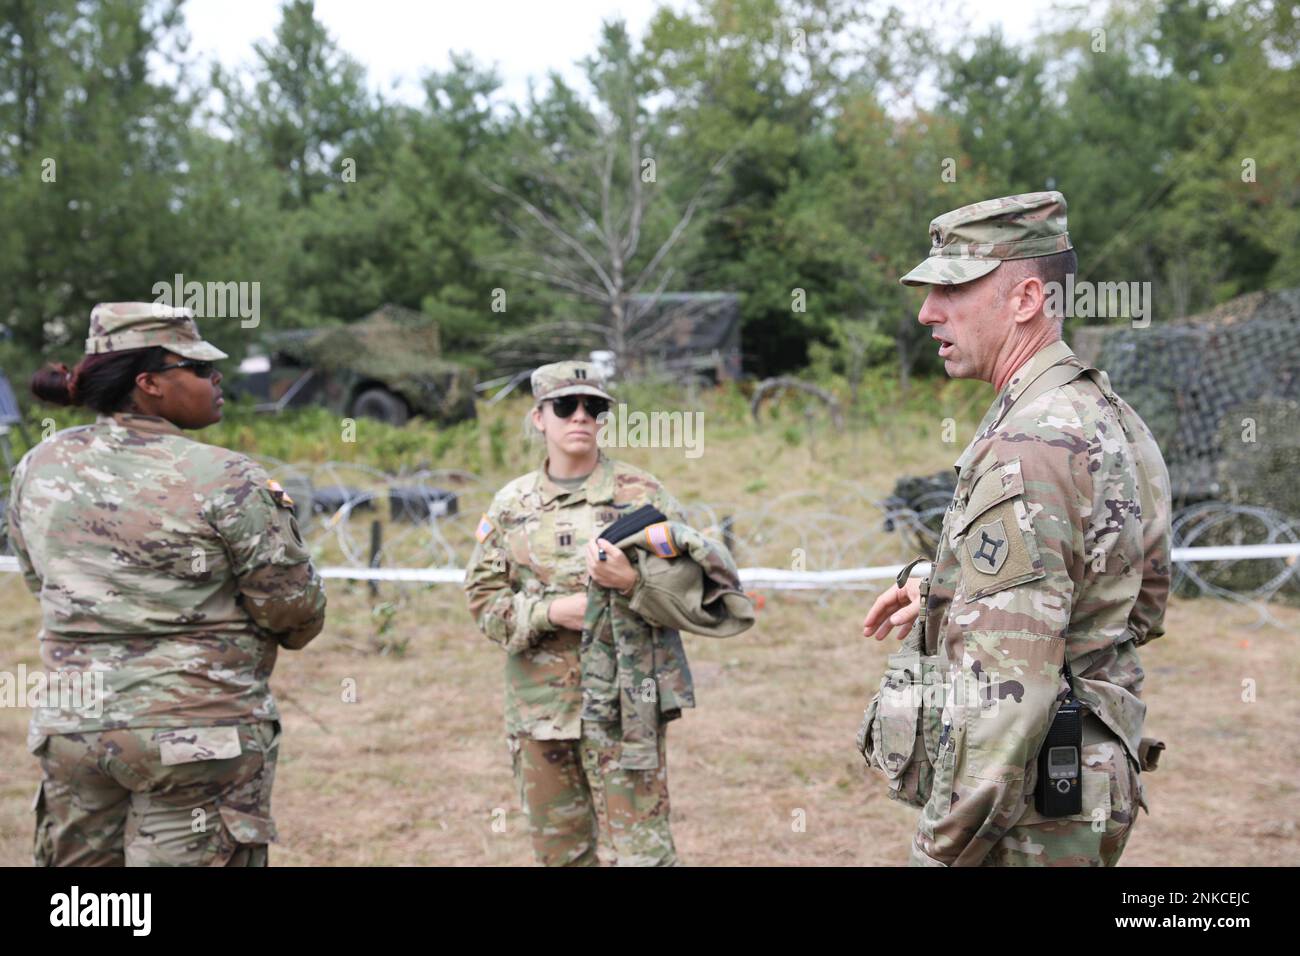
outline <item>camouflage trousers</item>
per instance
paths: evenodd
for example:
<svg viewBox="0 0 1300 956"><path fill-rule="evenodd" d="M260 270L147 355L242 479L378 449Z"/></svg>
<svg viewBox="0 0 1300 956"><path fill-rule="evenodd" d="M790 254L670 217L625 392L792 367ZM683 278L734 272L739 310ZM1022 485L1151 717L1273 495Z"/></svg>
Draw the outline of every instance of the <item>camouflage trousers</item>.
<svg viewBox="0 0 1300 956"><path fill-rule="evenodd" d="M519 736L508 737L522 809L527 817L536 861L544 866L594 866L602 863L623 866L672 866L678 863L669 824L665 728L661 724L658 737L658 767L652 770L625 770L617 767L621 733L619 725L583 721L581 740L540 740Z"/></svg>
<svg viewBox="0 0 1300 956"><path fill-rule="evenodd" d="M279 723L267 721L234 726L181 729L139 728L47 736L34 749L42 764L43 777L36 799L35 863L39 866L267 866L267 844L276 838L269 807L280 736Z"/></svg>
<svg viewBox="0 0 1300 956"><path fill-rule="evenodd" d="M1009 829L984 860L985 866L1114 866L1118 861L1131 834L1139 804L1143 801L1141 783L1121 743L1111 735L1087 731L1081 754L1083 775L1082 811L1079 815L1061 818L1045 818L1038 813L1032 801L1016 826Z"/></svg>

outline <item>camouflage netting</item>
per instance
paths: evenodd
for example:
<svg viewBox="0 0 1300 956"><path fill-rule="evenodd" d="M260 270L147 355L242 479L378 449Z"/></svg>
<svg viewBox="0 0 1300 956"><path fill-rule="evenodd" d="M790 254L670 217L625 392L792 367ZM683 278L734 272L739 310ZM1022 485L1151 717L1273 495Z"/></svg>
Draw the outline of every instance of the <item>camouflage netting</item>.
<svg viewBox="0 0 1300 956"><path fill-rule="evenodd" d="M308 363L325 369L354 371L380 379L427 373L431 363L441 363L440 335L436 323L418 313L395 306L386 306L356 322L324 329L294 343L286 349Z"/></svg>
<svg viewBox="0 0 1300 956"><path fill-rule="evenodd" d="M1293 518L1300 517L1300 401L1286 398L1268 398L1230 407L1221 424L1219 440L1223 455L1221 470L1224 492L1221 496L1231 501L1273 508Z"/></svg>
<svg viewBox="0 0 1300 956"><path fill-rule="evenodd" d="M1187 322L1137 329L1129 327L1085 328L1072 337L1076 351L1087 361L1108 372L1115 389L1135 407L1154 432L1167 458L1176 504L1215 499L1266 505L1293 517L1300 515L1300 482L1296 481L1298 430L1293 404L1300 399L1300 290L1245 295ZM1250 439L1248 418L1255 421L1255 442Z"/></svg>
<svg viewBox="0 0 1300 956"><path fill-rule="evenodd" d="M474 374L462 366L443 358L438 325L427 316L395 305L386 305L358 321L328 328L295 339L280 346L282 350L304 363L333 372L344 372L381 382L407 399L414 409L440 417L454 417L455 411L468 404L472 409Z"/></svg>

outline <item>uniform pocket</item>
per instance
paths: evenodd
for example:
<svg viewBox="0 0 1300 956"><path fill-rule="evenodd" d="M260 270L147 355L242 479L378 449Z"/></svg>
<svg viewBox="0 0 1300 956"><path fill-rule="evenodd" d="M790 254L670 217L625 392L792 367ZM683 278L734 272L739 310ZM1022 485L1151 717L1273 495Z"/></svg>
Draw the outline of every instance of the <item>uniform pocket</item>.
<svg viewBox="0 0 1300 956"><path fill-rule="evenodd" d="M914 695L920 688L920 675L919 655L908 655L899 660L892 658L882 685L873 733L879 744L877 752L877 764L892 780L896 780L906 772L914 759L920 709Z"/></svg>
<svg viewBox="0 0 1300 956"><path fill-rule="evenodd" d="M278 834L270 809L280 737L279 721L264 721L235 728L240 734L243 752L239 762L240 772L217 799L217 814L220 822L215 858L210 865L227 866L266 866L266 845L276 841Z"/></svg>
<svg viewBox="0 0 1300 956"><path fill-rule="evenodd" d="M274 842L278 836L274 822L269 816L261 816L237 810L227 806L220 806L219 811L221 822L235 843L259 845Z"/></svg>
<svg viewBox="0 0 1300 956"><path fill-rule="evenodd" d="M270 817L238 810L224 805L218 808L219 827L210 844L208 854L202 865L213 867L262 867L267 865L267 846L279 838L274 823Z"/></svg>
<svg viewBox="0 0 1300 956"><path fill-rule="evenodd" d="M1081 780L1081 813L1060 817L1047 817L1038 812L1032 794L1027 808L1016 825L1021 826L1050 823L1065 820L1089 823L1100 838L1110 824L1112 813L1112 776L1104 770L1092 770L1083 768Z"/></svg>
<svg viewBox="0 0 1300 956"><path fill-rule="evenodd" d="M883 772L889 781L891 797L914 806L924 806L932 787L938 744L938 724L942 703L930 699L935 693L933 687L927 687L927 674L937 673L935 658L924 657L914 652L901 652L890 656L879 690L866 711L858 736L858 748L868 763Z"/></svg>
<svg viewBox="0 0 1300 956"><path fill-rule="evenodd" d="M159 748L160 761L163 766L171 766L213 760L236 758L242 753L238 726L222 726L160 731L154 736Z"/></svg>

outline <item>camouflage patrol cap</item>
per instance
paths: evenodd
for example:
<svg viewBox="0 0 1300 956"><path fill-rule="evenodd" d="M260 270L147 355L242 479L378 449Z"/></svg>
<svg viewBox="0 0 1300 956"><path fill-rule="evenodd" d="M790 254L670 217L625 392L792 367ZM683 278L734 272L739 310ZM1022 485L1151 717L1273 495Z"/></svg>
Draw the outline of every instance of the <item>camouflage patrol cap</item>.
<svg viewBox="0 0 1300 956"><path fill-rule="evenodd" d="M932 220L929 227L932 245L928 258L900 279L903 284L913 286L929 284L952 285L968 282L992 272L1002 261L1052 255L1072 248L1067 229L1066 200L1059 191L1047 191L1004 197L971 204L946 213Z"/></svg>
<svg viewBox="0 0 1300 956"><path fill-rule="evenodd" d="M607 389L608 385L601 370L594 363L579 361L567 361L548 364L537 368L531 375L531 389L536 402L571 395L587 394L613 400Z"/></svg>
<svg viewBox="0 0 1300 956"><path fill-rule="evenodd" d="M158 346L186 358L202 361L212 361L228 358L227 354L201 338L191 309L147 302L125 302L121 303L99 303L91 312L89 336L86 341L85 354L99 354Z"/></svg>

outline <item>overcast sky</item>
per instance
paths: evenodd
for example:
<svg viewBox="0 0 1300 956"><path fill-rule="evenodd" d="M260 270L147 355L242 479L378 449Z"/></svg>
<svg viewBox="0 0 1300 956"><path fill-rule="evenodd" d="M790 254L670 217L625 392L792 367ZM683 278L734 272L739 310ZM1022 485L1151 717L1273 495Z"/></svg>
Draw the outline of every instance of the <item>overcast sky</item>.
<svg viewBox="0 0 1300 956"><path fill-rule="evenodd" d="M446 69L450 51L469 52L479 63L495 65L503 81L503 95L522 100L530 77L540 84L551 68L579 83L576 61L595 50L602 20L621 15L628 23L632 36L639 38L654 11L665 4L677 10L689 5L682 0L563 0L548 3L528 0L316 0L317 15L342 47L366 67L372 84L386 91L396 86L395 95L409 102L419 102L418 77L428 69ZM274 0L187 0L185 7L191 42L190 53L231 66L251 62L253 41L272 37L280 4ZM999 22L1009 39L1022 40L1031 35L1038 18L1052 7L1048 0L1003 0L987 4L938 0L923 7L952 33L945 40L958 39L964 19L979 30Z"/></svg>

